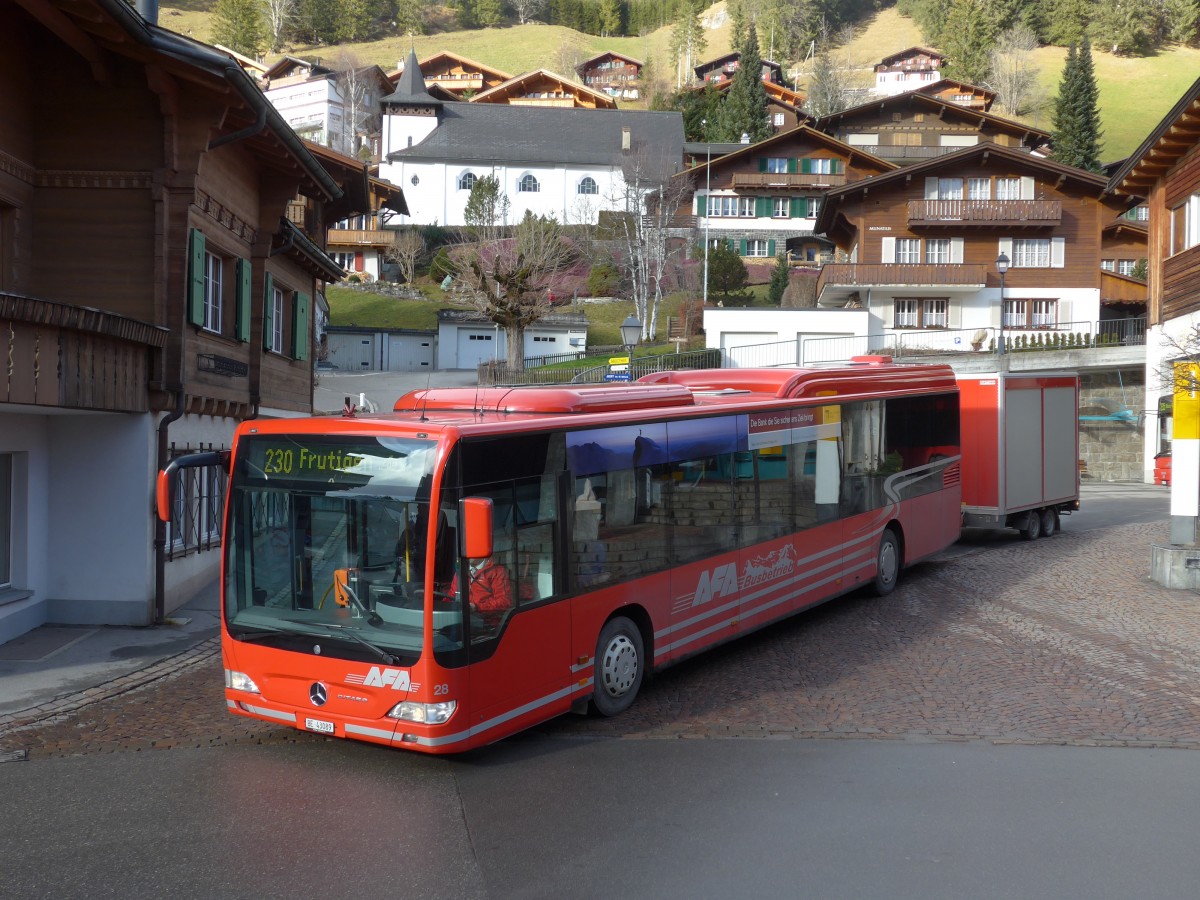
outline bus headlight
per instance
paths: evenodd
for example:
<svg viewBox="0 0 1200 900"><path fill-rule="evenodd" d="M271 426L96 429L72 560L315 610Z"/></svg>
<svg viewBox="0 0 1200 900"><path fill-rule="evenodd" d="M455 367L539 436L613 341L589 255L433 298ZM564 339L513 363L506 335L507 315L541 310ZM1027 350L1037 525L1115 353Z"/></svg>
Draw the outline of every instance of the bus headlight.
<svg viewBox="0 0 1200 900"><path fill-rule="evenodd" d="M258 687L252 679L244 673L237 671L226 669L224 670L225 680L225 687L250 693L259 694L261 693Z"/></svg>
<svg viewBox="0 0 1200 900"><path fill-rule="evenodd" d="M435 725L446 723L456 710L457 702L452 700L434 703L421 703L410 701L404 701L398 704L389 711L388 716L394 718L419 723Z"/></svg>

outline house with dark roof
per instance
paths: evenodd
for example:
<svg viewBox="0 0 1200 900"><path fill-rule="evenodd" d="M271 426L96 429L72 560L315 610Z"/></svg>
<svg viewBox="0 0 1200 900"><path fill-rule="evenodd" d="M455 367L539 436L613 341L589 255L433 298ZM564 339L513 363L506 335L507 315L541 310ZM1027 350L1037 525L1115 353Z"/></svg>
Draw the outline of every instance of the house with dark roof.
<svg viewBox="0 0 1200 900"><path fill-rule="evenodd" d="M716 86L731 80L740 66L740 52L735 51L695 66L693 71L698 82L702 85L711 85ZM762 81L785 86L782 64L765 58L762 62Z"/></svg>
<svg viewBox="0 0 1200 900"><path fill-rule="evenodd" d="M818 119L813 125L846 143L901 165L905 165L956 152L966 147L987 143L1010 147L1033 153L1044 153L1050 143L1050 134L1040 129L918 91L909 92L876 99Z"/></svg>
<svg viewBox="0 0 1200 900"><path fill-rule="evenodd" d="M378 154L379 100L394 89L383 69L376 65L364 66L341 72L319 62L285 56L267 71L259 81L265 96L301 138L350 155L364 154L373 157Z"/></svg>
<svg viewBox="0 0 1200 900"><path fill-rule="evenodd" d="M575 82L570 79L545 69L538 69L514 77L503 83L471 97L471 103L550 108L579 109L615 109L617 105L615 99L607 93Z"/></svg>
<svg viewBox="0 0 1200 900"><path fill-rule="evenodd" d="M511 74L450 51L442 50L418 62L427 88L434 95L439 89L452 96L443 99L468 99L472 96L497 86L511 79ZM388 76L394 87L405 67L402 61Z"/></svg>
<svg viewBox="0 0 1200 900"><path fill-rule="evenodd" d="M941 78L941 71L948 61L948 57L936 51L922 47L912 47L886 57L874 66L875 81L874 92L879 95L888 96L906 92L934 83Z"/></svg>
<svg viewBox="0 0 1200 900"><path fill-rule="evenodd" d="M425 88L414 57L393 94L383 99L384 144L379 176L403 188L413 215L393 218L393 224L464 225L463 212L472 187L484 175L497 178L510 203L509 221L519 221L527 210L568 223L595 223L601 210L625 210L624 170L635 161L671 175L683 164L683 125L680 113L501 105L489 103L444 103L431 97Z"/></svg>
<svg viewBox="0 0 1200 900"><path fill-rule="evenodd" d="M774 82L764 81L763 86L767 96L768 116L774 133L791 130L799 125L811 122L813 117L803 111L804 95ZM723 80L711 86L720 94L725 95L732 85L732 80ZM691 90L700 91L706 90L707 86L694 86Z"/></svg>
<svg viewBox="0 0 1200 900"><path fill-rule="evenodd" d="M996 92L989 89L952 79L942 78L914 89L914 90L925 95L932 96L957 105L989 112L997 96Z"/></svg>
<svg viewBox="0 0 1200 900"><path fill-rule="evenodd" d="M812 127L800 126L753 144L737 145L737 149L711 159L705 158L675 178L686 186L684 203L674 217L677 223L690 215L698 242L724 243L744 258L772 260L785 252L796 262L817 265L833 247L814 227L825 196L831 189L894 170L896 165L849 146Z"/></svg>
<svg viewBox="0 0 1200 900"><path fill-rule="evenodd" d="M636 100L640 98L639 80L641 71L644 65L643 61L612 51L605 51L586 60L576 66L575 70L584 85L592 89L601 91L615 99Z"/></svg>
<svg viewBox="0 0 1200 900"><path fill-rule="evenodd" d="M1161 374L1177 363L1186 362L1194 355L1197 330L1200 324L1200 110L1200 78L1181 97L1135 151L1113 172L1108 186L1129 203L1148 208L1147 263L1149 286L1146 345L1146 393L1143 407L1159 418L1145 429L1146 481L1154 480L1150 461L1158 452L1174 452L1172 483L1172 544L1195 546L1200 520L1200 507L1197 474L1200 470L1200 442L1189 432L1185 441L1171 441L1180 411L1171 404L1192 402L1192 392L1183 384L1182 396Z"/></svg>
<svg viewBox="0 0 1200 900"><path fill-rule="evenodd" d="M240 420L311 414L318 314L325 285L343 274L324 249L325 225L358 212L368 189L364 166L325 166L266 99L255 80L225 53L149 22L124 0L49 0L8 16L0 37L8 90L0 114L0 256L0 325L7 364L0 368L0 643L42 624L149 625L183 604L218 575L224 472L219 465L191 470L178 489L170 523L159 522L147 500L157 472L181 451L228 448ZM71 96L89 116L86 128L75 117L44 115L47 96Z"/></svg>

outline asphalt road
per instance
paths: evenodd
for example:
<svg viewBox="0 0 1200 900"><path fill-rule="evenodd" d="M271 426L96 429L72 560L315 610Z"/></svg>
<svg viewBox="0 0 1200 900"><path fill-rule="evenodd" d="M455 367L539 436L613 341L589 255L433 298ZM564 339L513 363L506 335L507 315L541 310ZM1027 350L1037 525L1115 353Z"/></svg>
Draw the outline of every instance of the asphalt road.
<svg viewBox="0 0 1200 900"><path fill-rule="evenodd" d="M1192 826L1200 771L1200 605L1194 592L1166 590L1148 580L1149 547L1166 536L1167 493L1148 486L1088 486L1082 511L1056 537L1030 542L1001 531L953 556L913 567L888 599L855 594L660 673L626 714L612 719L565 717L461 758L432 758L302 733L225 713L218 656L198 654L155 681L25 728L0 733L0 757L20 760L0 764L6 844L0 871L0 897L199 897L662 898L685 897L943 898L1192 897L1200 872Z"/></svg>

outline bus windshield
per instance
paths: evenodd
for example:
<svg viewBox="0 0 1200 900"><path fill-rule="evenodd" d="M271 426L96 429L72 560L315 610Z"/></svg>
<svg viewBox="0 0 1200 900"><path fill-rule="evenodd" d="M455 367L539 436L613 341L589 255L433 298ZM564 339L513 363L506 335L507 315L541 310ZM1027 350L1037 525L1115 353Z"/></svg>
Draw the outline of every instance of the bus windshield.
<svg viewBox="0 0 1200 900"><path fill-rule="evenodd" d="M224 616L231 635L236 639L342 658L411 665L421 654L430 486L436 443L421 438L267 435L242 438L231 475L226 561Z"/></svg>

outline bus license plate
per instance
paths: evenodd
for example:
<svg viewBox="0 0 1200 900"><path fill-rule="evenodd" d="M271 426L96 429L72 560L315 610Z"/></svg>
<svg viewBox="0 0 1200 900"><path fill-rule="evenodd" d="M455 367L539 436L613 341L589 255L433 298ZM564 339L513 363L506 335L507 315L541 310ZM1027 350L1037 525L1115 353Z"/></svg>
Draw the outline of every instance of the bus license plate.
<svg viewBox="0 0 1200 900"><path fill-rule="evenodd" d="M311 731L331 735L335 733L335 726L333 722L310 718L305 717L305 728Z"/></svg>

